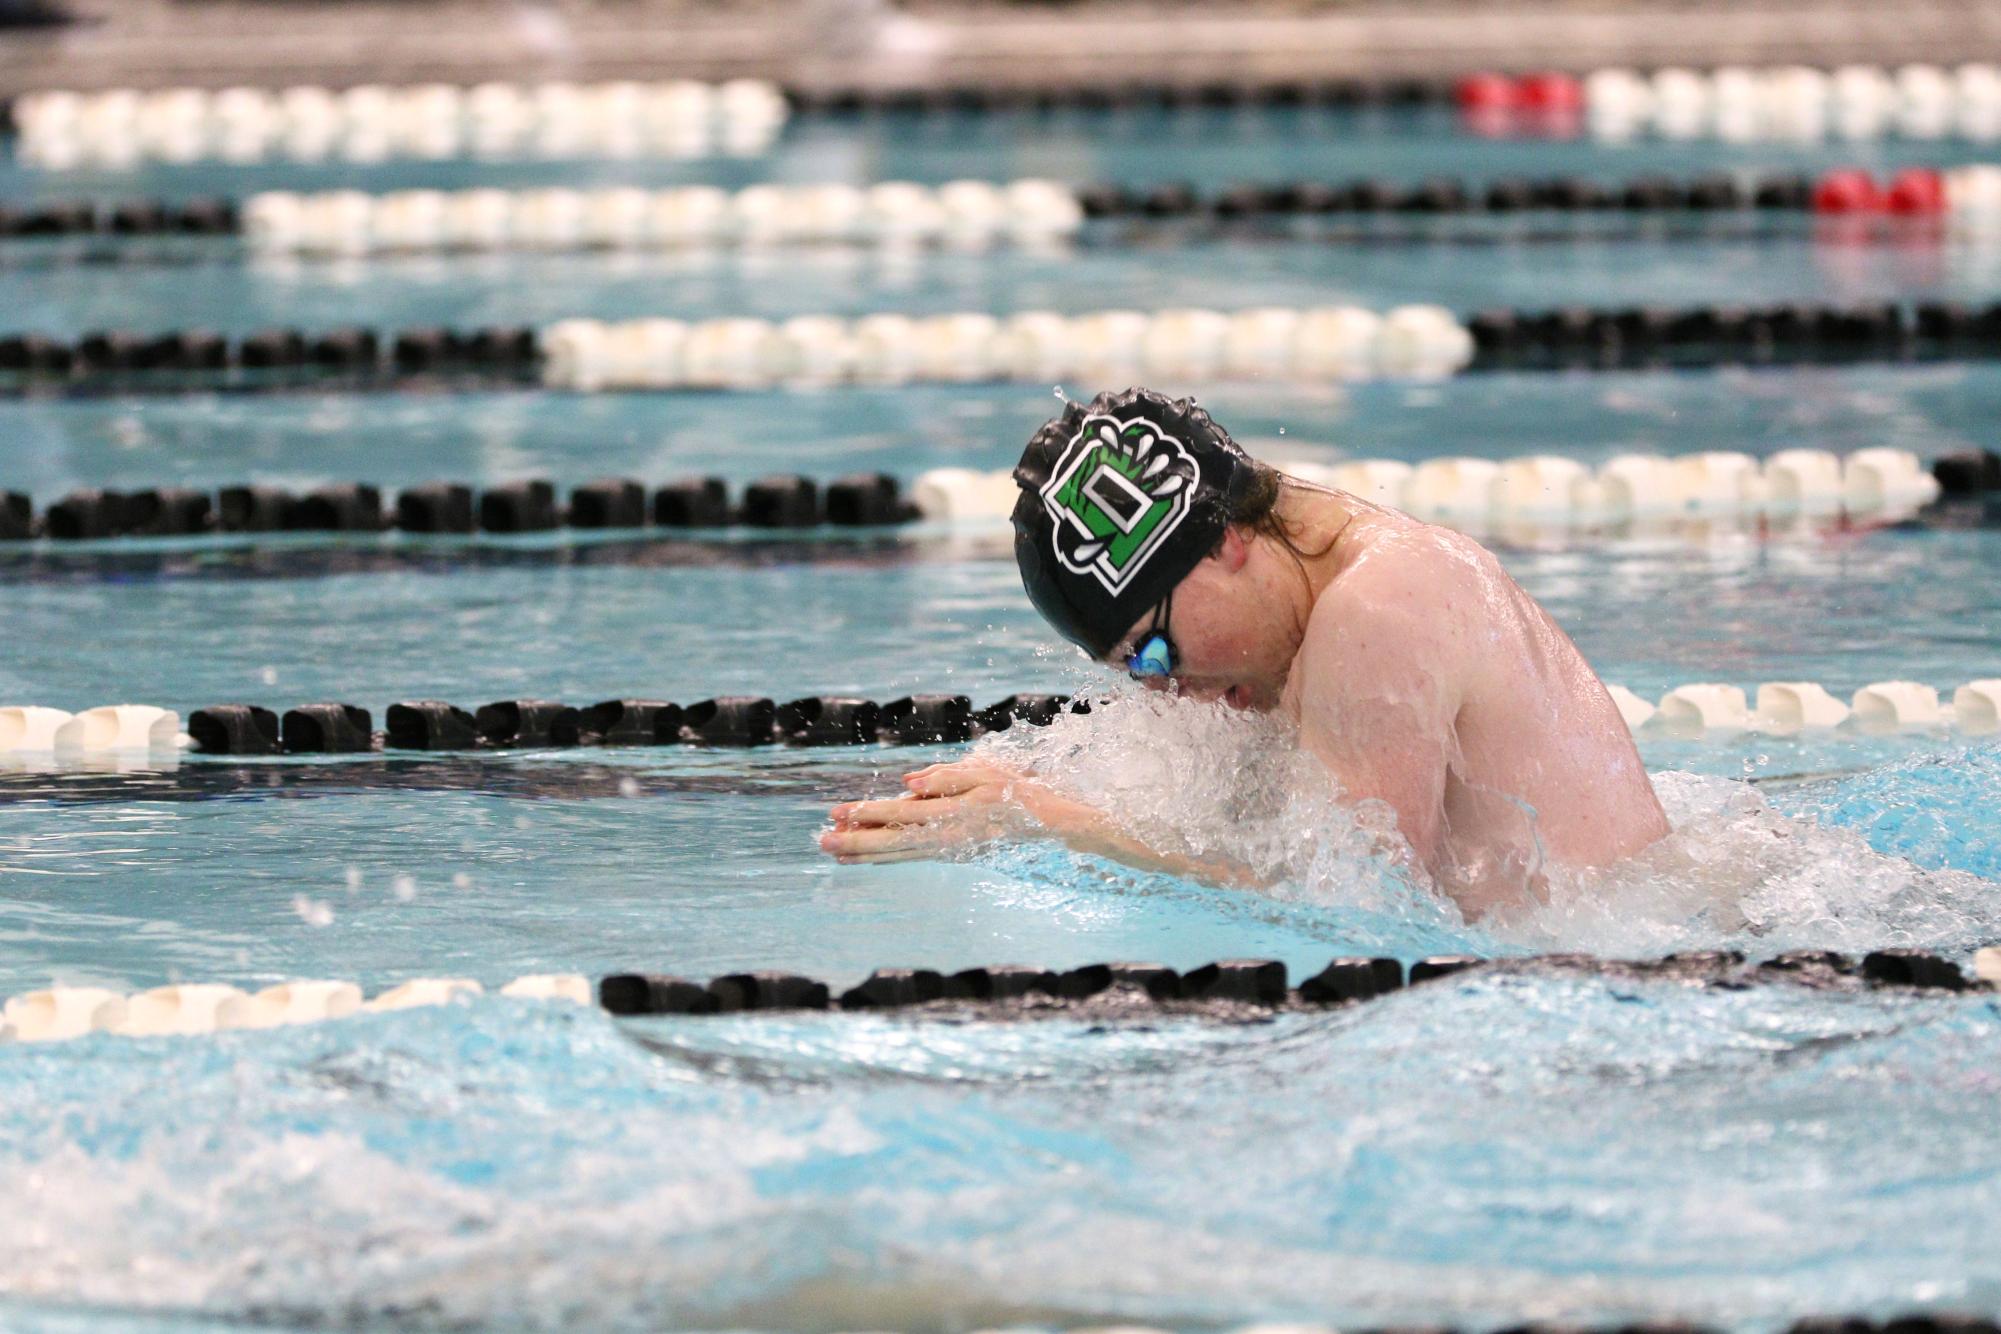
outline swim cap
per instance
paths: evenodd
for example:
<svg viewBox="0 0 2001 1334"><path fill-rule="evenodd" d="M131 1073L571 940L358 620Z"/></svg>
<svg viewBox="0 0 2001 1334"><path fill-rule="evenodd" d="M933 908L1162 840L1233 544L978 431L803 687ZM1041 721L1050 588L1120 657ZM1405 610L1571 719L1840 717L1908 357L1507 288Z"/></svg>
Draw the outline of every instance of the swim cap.
<svg viewBox="0 0 2001 1334"><path fill-rule="evenodd" d="M1255 464L1193 399L1172 400L1152 390L1134 388L1100 395L1088 405L1072 403L1034 435L1013 475L1021 491L1013 512L1016 557L1026 591L1034 605L1059 632L1097 659L1109 653L1133 625L1218 546L1238 497L1254 476Z"/></svg>

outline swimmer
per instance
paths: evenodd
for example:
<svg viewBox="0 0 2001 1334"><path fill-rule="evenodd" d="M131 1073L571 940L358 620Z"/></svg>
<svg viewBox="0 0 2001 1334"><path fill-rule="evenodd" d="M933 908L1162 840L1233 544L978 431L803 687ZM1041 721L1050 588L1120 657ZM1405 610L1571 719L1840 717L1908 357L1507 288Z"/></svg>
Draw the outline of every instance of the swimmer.
<svg viewBox="0 0 2001 1334"><path fill-rule="evenodd" d="M1013 516L1017 561L1031 601L1059 633L1100 662L1124 669L1147 685L1240 709L1276 711L1295 726L1299 745L1326 765L1348 803L1384 802L1416 861L1470 919L1539 895L1547 871L1611 866L1670 832L1633 740L1606 689L1568 637L1476 541L1342 492L1298 482L1251 458L1196 403L1134 388L1070 406L1032 438L1014 474L1021 491ZM836 805L820 846L845 863L930 857L1004 837L1049 837L1087 854L1221 883L1248 883L1246 868L1153 851L1096 810L1039 782L976 757L908 773L900 797Z"/></svg>

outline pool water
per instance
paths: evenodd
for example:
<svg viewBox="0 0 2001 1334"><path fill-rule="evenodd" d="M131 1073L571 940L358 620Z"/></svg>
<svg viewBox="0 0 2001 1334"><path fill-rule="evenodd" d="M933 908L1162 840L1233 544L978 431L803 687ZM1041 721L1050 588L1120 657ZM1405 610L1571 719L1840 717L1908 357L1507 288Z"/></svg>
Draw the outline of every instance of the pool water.
<svg viewBox="0 0 2001 1334"><path fill-rule="evenodd" d="M290 1030L0 1047L0 1189L14 1226L0 1258L0 1324L88 1331L259 1327L900 1328L1309 1320L1372 1326L1682 1318L1752 1330L1814 1312L2001 1311L2000 1007L1994 997L1737 989L1536 970L1462 975L1345 1011L1242 1022L1005 1023L830 1015L638 1021L497 997ZM0 697L55 706L352 700L654 697L1082 691L1111 701L1088 716L981 744L1040 766L1142 828L1211 841L1276 868L1272 892L1226 891L1021 845L936 864L841 868L814 847L827 808L956 748L744 753L655 750L266 760L93 761L0 771L0 996L48 985L350 978L373 990L412 977L790 968L848 986L876 967L1275 957L1303 978L1333 956L1924 947L1961 959L2001 938L2001 745L1954 732L1642 740L1677 834L1628 868L1560 885L1546 907L1472 925L1401 875L1253 722L1126 691L1055 643L1021 596L1004 532L919 530L805 539L208 539L1 550ZM1085 238L1070 255L509 256L267 266L221 252L194 264L0 266L11 329L480 324L556 318L1431 300L1446 305L1994 298L1994 256L1962 240L1856 247L1797 228L1545 243ZM1004 467L1055 403L1050 390L939 387L703 395L410 394L0 400L8 486L48 500L73 487L643 477ZM1204 115L805 119L771 158L736 163L183 168L59 178L0 169L9 198L582 181L1060 177L1082 181L1819 169L1850 156L1836 147L1470 142L1434 118ZM2001 532L1924 529L1498 543L1503 562L1611 680L1650 697L1688 680L1957 683L2001 674ZM1435 384L1189 386L1256 451L1290 459L1856 448L1888 443L1929 455L1993 442L2001 369L1939 365L1685 374L1489 375ZM1886 142L1864 165L1960 161L1967 149Z"/></svg>

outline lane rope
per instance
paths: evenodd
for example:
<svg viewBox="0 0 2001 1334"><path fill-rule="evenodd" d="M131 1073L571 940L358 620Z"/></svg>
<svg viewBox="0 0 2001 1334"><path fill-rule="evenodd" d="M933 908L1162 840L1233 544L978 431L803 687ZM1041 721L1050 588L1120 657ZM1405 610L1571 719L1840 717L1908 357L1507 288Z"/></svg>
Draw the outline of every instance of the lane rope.
<svg viewBox="0 0 2001 1334"><path fill-rule="evenodd" d="M814 978L779 970L730 973L704 982L666 974L619 972L592 982L577 974L523 976L498 988L502 997L597 1006L617 1017L704 1016L750 1012L939 1010L1011 1018L1075 1008L1216 1016L1336 1007L1374 1000L1449 977L1482 971L1504 975L1536 972L1728 986L1793 984L1847 990L1886 988L1951 994L2001 989L2001 947L1977 951L1971 977L1951 960L1923 950L1895 948L1871 952L1859 960L1831 951L1793 950L1753 964L1735 951L1683 954L1647 961L1614 961L1574 955L1489 959L1462 955L1432 956L1405 966L1395 957L1339 957L1293 987L1283 961L1226 959L1182 972L1158 963L1101 963L1066 969L1005 965L963 969L883 968L844 991ZM129 995L103 987L58 986L11 997L0 1010L0 1041L45 1042L102 1033L133 1037L181 1036L319 1022L362 1014L452 1004L483 995L483 986L473 979L429 977L409 980L366 999L359 984L337 980L289 980L252 993L218 983L176 983ZM314 905L301 899L300 914L310 917Z"/></svg>
<svg viewBox="0 0 2001 1334"><path fill-rule="evenodd" d="M21 95L10 104L18 156L41 170L133 166L150 161L185 163L214 159L243 163L283 160L369 163L401 158L444 160L466 155L501 158L700 157L716 153L751 154L767 150L788 118L788 103L774 84L748 79L713 85L690 81L520 84L493 81L469 89L440 83L401 87L362 85L339 91L307 85L282 89L173 87L147 91L124 88L85 93L54 89Z"/></svg>

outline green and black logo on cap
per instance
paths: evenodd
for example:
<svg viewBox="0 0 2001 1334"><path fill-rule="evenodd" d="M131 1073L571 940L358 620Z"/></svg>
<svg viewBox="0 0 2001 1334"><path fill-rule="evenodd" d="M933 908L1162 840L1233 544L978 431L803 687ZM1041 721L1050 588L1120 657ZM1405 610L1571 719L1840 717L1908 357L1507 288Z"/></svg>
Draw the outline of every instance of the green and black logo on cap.
<svg viewBox="0 0 2001 1334"><path fill-rule="evenodd" d="M1039 496L1054 521L1052 541L1057 560L1073 573L1092 575L1115 597L1134 579L1187 516L1197 467L1184 443L1161 433L1156 424L1143 418L1121 422L1107 416L1090 416L1066 448Z"/></svg>

